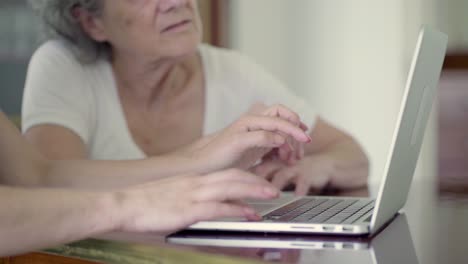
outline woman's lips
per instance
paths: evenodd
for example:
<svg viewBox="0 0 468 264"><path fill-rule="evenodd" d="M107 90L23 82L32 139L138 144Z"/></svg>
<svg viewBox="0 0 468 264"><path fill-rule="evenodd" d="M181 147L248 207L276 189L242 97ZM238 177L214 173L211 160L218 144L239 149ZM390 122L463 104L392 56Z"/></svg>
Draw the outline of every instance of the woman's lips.
<svg viewBox="0 0 468 264"><path fill-rule="evenodd" d="M176 32L185 30L185 29L191 22L191 20L183 20L183 21L173 24L167 27L162 30L162 33L172 32Z"/></svg>

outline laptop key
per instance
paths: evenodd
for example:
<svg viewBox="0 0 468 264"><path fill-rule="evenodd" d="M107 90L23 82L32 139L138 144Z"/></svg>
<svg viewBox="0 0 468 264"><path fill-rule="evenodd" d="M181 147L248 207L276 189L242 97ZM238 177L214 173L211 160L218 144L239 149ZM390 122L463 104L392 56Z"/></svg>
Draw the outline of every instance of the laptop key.
<svg viewBox="0 0 468 264"><path fill-rule="evenodd" d="M362 209L369 204L369 201L357 201L332 217L327 220L326 219L326 223L334 224L338 224L343 222L345 220L361 210Z"/></svg>
<svg viewBox="0 0 468 264"><path fill-rule="evenodd" d="M317 208L321 206L329 200L327 199L314 199L314 200L295 209L285 214L279 218L277 220L281 222L289 221L295 218L300 215L304 214L312 209Z"/></svg>
<svg viewBox="0 0 468 264"><path fill-rule="evenodd" d="M328 221L326 221L344 211L347 208L353 204L357 202L357 200L346 200L340 203L339 203L325 211L318 215L312 218L310 218L308 222L319 223L329 222Z"/></svg>
<svg viewBox="0 0 468 264"><path fill-rule="evenodd" d="M345 224L352 224L365 214L374 209L374 202L371 202L364 207L351 216L346 219L341 223Z"/></svg>
<svg viewBox="0 0 468 264"><path fill-rule="evenodd" d="M289 212L301 206L314 200L313 198L302 198L277 209L272 212L271 212L264 217L266 219L277 219Z"/></svg>
<svg viewBox="0 0 468 264"><path fill-rule="evenodd" d="M288 219L282 219L283 221L302 222L309 222L310 219L316 217L316 216L321 214L326 211L343 202L343 200L333 199L331 199L313 208L309 208L307 211L302 214L296 215L295 217Z"/></svg>

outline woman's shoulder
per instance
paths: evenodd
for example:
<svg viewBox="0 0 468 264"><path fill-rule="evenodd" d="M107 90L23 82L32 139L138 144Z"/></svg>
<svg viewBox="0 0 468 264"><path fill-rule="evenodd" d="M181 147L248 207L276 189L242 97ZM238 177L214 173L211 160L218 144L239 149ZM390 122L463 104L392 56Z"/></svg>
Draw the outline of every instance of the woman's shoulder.
<svg viewBox="0 0 468 264"><path fill-rule="evenodd" d="M59 40L49 40L43 43L34 53L32 59L57 59L61 58L62 59L66 59L70 61L77 61L72 49L71 44L66 43L65 41Z"/></svg>
<svg viewBox="0 0 468 264"><path fill-rule="evenodd" d="M106 63L100 60L90 63L86 63L79 60L75 49L72 44L67 42L68 41L53 39L55 40L49 40L44 43L36 50L31 58L29 68L46 68L50 71L54 72L58 71L62 73L69 72L76 75L99 72L100 74L105 68Z"/></svg>
<svg viewBox="0 0 468 264"><path fill-rule="evenodd" d="M57 74L67 76L72 74L79 75L83 74L83 67L84 65L79 62L73 52L72 47L64 41L58 40L48 40L39 47L33 54L29 63L29 73L31 74L38 71L44 74Z"/></svg>

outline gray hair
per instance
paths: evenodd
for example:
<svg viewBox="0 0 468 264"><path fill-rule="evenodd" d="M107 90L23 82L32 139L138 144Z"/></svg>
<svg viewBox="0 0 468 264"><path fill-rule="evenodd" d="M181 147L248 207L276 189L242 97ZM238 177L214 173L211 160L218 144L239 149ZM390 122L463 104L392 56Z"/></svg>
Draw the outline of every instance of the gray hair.
<svg viewBox="0 0 468 264"><path fill-rule="evenodd" d="M110 45L107 43L98 42L91 38L83 29L80 23L73 15L73 8L80 7L93 15L100 16L103 8L103 0L28 0L33 9L38 13L44 24L45 28L45 33L47 38L61 38L71 43L74 49L75 54L80 61L88 63L92 63L102 56L108 56L110 53Z"/></svg>

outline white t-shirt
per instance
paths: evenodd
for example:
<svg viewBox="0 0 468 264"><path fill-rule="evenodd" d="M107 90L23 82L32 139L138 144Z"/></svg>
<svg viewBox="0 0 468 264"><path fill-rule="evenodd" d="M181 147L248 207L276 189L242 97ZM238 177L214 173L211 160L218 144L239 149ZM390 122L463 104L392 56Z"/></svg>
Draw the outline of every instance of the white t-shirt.
<svg viewBox="0 0 468 264"><path fill-rule="evenodd" d="M75 57L70 46L62 41L53 40L46 43L39 48L32 57L29 67L24 92L22 115L22 128L24 132L34 126L44 124L59 125L69 129L78 135L87 146L89 158L112 160L137 159L146 158L145 154L134 141L129 131L117 91L114 75L109 61L103 59L91 64L82 64ZM203 130L204 135L211 134L224 128L246 112L256 101L268 105L280 103L295 110L307 124L312 126L315 122L316 116L314 112L307 104L260 67L237 52L200 44L199 50L204 69L206 87L205 98L206 103Z"/></svg>

